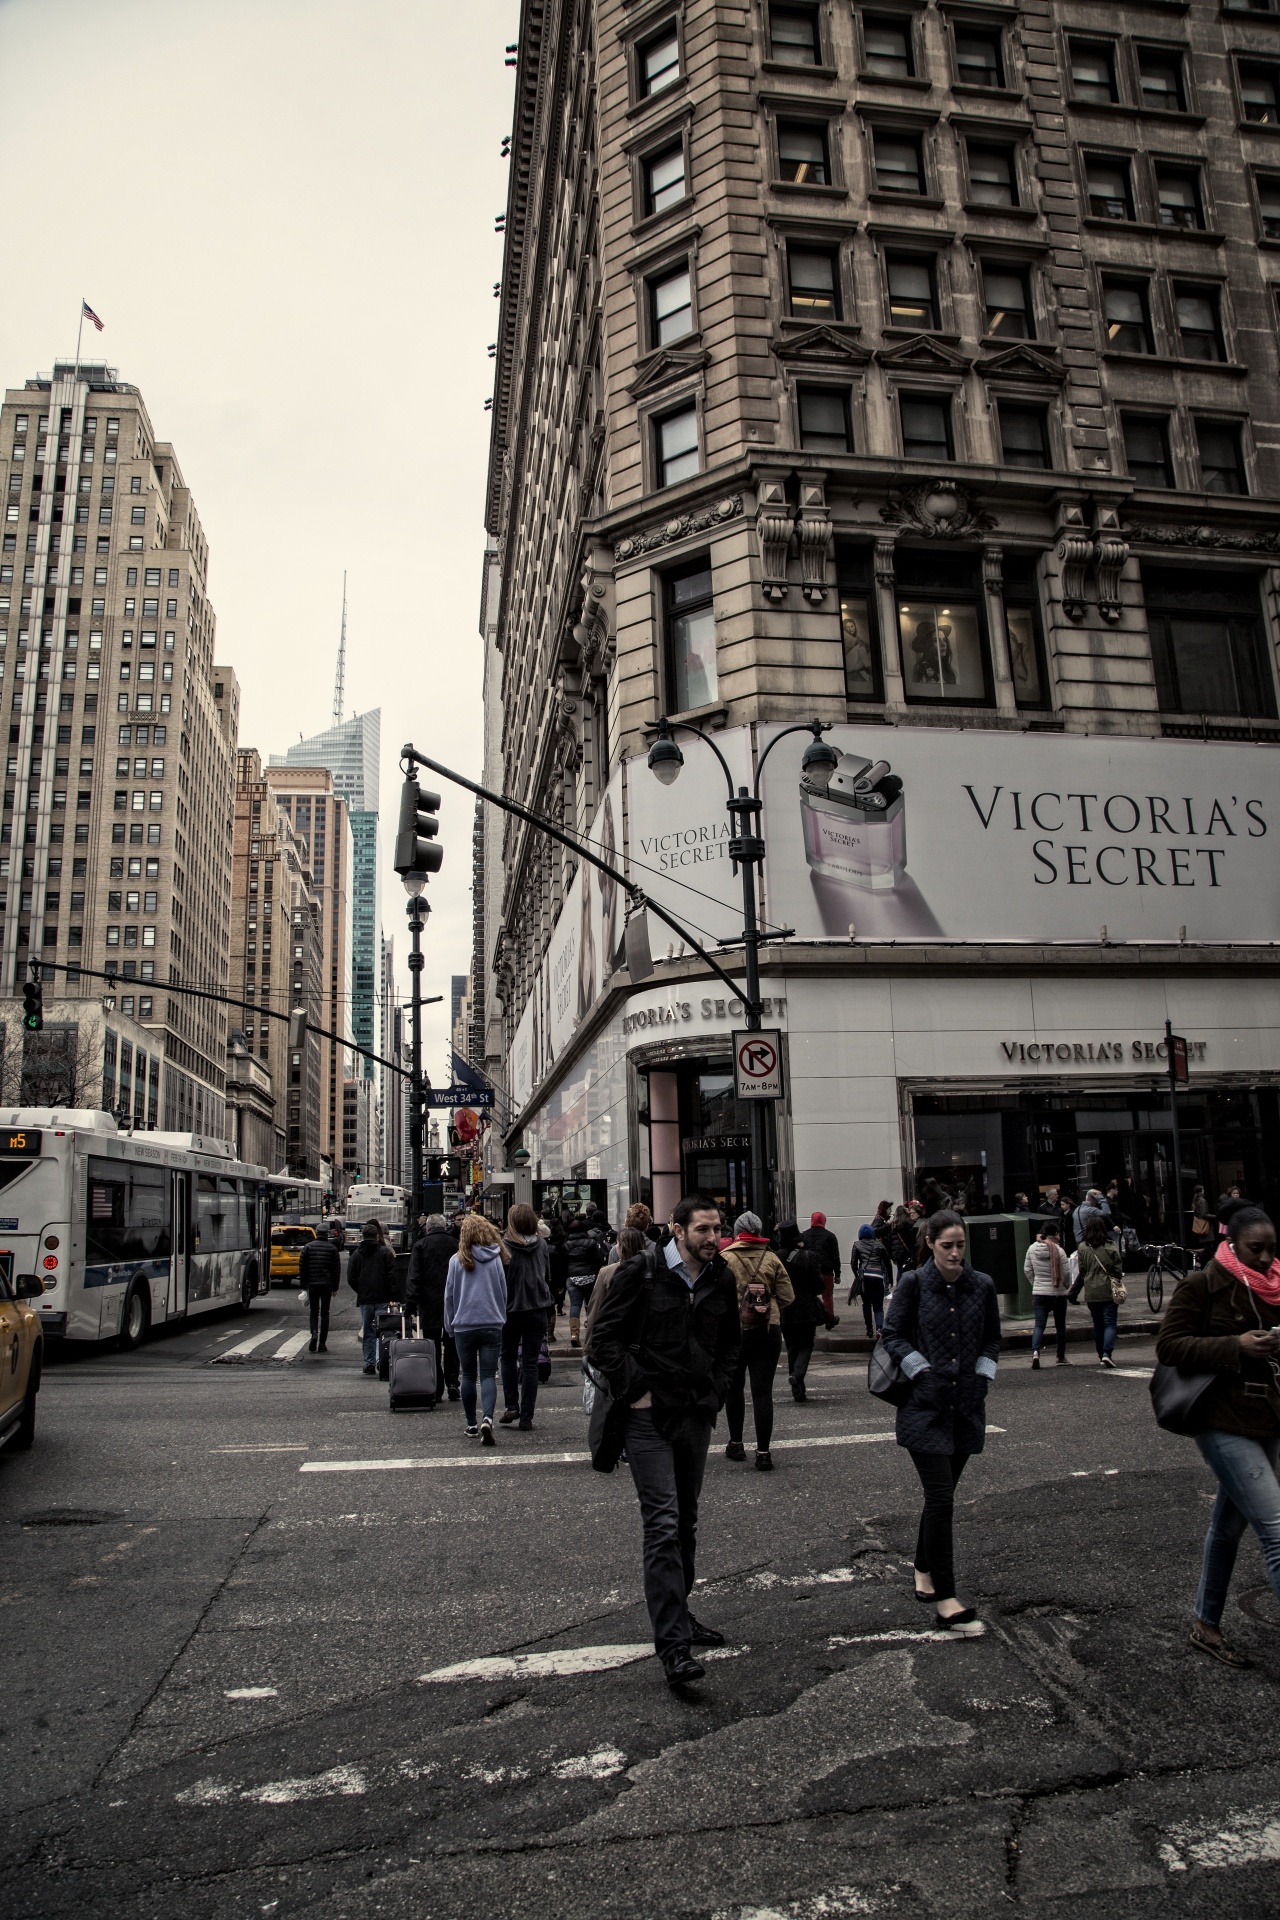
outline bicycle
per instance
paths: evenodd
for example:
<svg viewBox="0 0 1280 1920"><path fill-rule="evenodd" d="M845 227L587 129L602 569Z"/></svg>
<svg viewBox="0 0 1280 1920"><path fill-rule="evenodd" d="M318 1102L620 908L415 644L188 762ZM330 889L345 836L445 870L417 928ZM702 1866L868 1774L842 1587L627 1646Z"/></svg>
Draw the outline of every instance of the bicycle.
<svg viewBox="0 0 1280 1920"><path fill-rule="evenodd" d="M1155 1255L1146 1275L1146 1293L1149 1310L1154 1314L1161 1312L1164 1300L1164 1283L1166 1273L1176 1283L1189 1271L1192 1255L1184 1248L1174 1242L1146 1248L1148 1255Z"/></svg>

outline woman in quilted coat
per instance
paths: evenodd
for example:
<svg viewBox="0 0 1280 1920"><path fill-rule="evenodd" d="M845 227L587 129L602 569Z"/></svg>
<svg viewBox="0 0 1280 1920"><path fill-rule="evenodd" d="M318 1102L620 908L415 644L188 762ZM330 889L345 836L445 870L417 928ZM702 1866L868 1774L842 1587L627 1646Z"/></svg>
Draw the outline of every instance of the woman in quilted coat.
<svg viewBox="0 0 1280 1920"><path fill-rule="evenodd" d="M999 1310L993 1280L966 1262L964 1222L958 1213L942 1209L929 1218L921 1231L927 1255L913 1272L904 1273L894 1292L884 1323L883 1344L911 1383L910 1398L897 1410L897 1443L909 1451L925 1493L915 1555L915 1598L935 1607L938 1627L970 1638L986 1631L975 1611L956 1598L953 1557L954 1489L970 1457L984 1448L985 1402L989 1384L996 1376L1000 1339Z"/></svg>

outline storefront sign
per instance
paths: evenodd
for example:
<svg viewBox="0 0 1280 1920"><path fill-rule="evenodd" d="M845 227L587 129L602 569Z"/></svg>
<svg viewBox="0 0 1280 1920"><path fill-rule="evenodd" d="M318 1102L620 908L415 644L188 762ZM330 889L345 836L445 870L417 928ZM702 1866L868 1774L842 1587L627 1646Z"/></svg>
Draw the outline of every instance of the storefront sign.
<svg viewBox="0 0 1280 1920"><path fill-rule="evenodd" d="M734 1032L733 1045L736 1098L740 1101L746 1099L779 1099L783 1097L781 1033L774 1031Z"/></svg>
<svg viewBox="0 0 1280 1920"><path fill-rule="evenodd" d="M1082 1042L1004 1039L1000 1044L1005 1061L1018 1064L1057 1064L1084 1065L1102 1063L1137 1063L1153 1065L1164 1062L1167 1056L1165 1041L1113 1038ZM1184 1044L1188 1061L1205 1061L1207 1042L1187 1040Z"/></svg>
<svg viewBox="0 0 1280 1920"><path fill-rule="evenodd" d="M682 1139L682 1152L687 1153L723 1153L749 1150L751 1145L750 1134L729 1134L725 1135L709 1135L686 1137Z"/></svg>
<svg viewBox="0 0 1280 1920"><path fill-rule="evenodd" d="M1275 882L1277 831L1280 827L1280 754L1259 747L973 730L836 726L826 737L844 756L828 788L815 788L801 778L804 734L782 740L764 768L769 916L807 938L889 937L962 940L1271 941L1280 938L1280 899Z"/></svg>
<svg viewBox="0 0 1280 1920"><path fill-rule="evenodd" d="M744 1016L745 1008L740 999L712 996L701 996L691 999L675 998L630 1012L623 1017L623 1033L628 1036L650 1029L657 1029L693 1023L725 1025ZM787 1004L785 996L761 999L762 1013L765 1018L785 1017Z"/></svg>

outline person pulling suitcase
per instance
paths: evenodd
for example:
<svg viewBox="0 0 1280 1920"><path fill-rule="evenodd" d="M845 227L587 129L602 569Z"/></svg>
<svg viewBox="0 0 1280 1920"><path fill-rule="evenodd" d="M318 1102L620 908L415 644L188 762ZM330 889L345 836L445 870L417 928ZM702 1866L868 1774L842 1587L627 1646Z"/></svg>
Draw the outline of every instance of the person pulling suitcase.
<svg viewBox="0 0 1280 1920"><path fill-rule="evenodd" d="M309 1352L326 1352L330 1307L333 1294L340 1283L341 1267L340 1253L332 1235L321 1233L303 1247L299 1262L299 1280L307 1295L310 1313L310 1329Z"/></svg>

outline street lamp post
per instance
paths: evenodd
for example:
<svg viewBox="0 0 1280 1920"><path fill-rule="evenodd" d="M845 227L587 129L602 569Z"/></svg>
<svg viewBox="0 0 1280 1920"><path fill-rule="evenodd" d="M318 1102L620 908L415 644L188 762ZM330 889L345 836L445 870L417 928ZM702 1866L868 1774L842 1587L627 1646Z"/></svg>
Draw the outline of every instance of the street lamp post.
<svg viewBox="0 0 1280 1920"><path fill-rule="evenodd" d="M741 872L746 989L742 999L747 1030L759 1032L763 1023L763 1006L760 992L759 951L761 940L758 912L757 875L763 865L767 845L758 829L761 815L760 784L764 766L777 741L797 732L810 732L813 739L803 755L802 770L818 786L829 781L840 759L837 750L822 738L834 723L815 720L786 727L777 732L759 759L752 788L736 786L727 762L712 736L694 723L662 717L656 723L657 735L650 748L647 765L663 785L672 785L683 767L683 755L672 734L677 730L694 734L712 748L725 776L728 790L727 807L733 831L728 847L735 874ZM764 1220L771 1212L771 1183L767 1167L768 1133L763 1100L750 1102L752 1209ZM771 937L785 937L785 929Z"/></svg>

